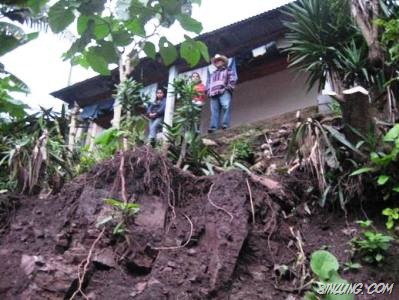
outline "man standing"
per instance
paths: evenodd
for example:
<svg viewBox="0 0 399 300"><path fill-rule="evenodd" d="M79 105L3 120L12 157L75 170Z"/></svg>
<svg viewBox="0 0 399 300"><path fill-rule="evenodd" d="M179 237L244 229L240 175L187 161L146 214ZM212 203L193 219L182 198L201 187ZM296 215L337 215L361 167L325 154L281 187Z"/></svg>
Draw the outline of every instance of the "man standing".
<svg viewBox="0 0 399 300"><path fill-rule="evenodd" d="M208 132L211 133L220 128L220 122L223 129L229 128L231 120L231 109L232 95L236 84L237 78L236 74L232 69L228 67L228 57L217 54L212 59L212 64L217 68L214 72L208 76L207 89L208 95L211 100L211 123Z"/></svg>
<svg viewBox="0 0 399 300"><path fill-rule="evenodd" d="M151 144L151 145L155 145L155 142L156 136L161 127L161 125L163 121L165 110L166 101L165 98L165 93L163 89L157 89L156 94L156 98L154 103L151 103L147 110L147 115L150 120L149 125L149 140Z"/></svg>

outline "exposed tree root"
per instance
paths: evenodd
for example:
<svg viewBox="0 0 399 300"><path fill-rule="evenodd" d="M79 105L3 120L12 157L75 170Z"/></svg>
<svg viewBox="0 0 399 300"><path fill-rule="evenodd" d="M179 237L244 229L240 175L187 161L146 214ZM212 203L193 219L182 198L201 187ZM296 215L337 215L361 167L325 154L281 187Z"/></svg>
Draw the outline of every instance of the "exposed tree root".
<svg viewBox="0 0 399 300"><path fill-rule="evenodd" d="M251 204L252 220L253 224L255 224L255 212L254 205L253 201L251 188L249 183L248 179L246 179L246 183L248 188L250 203Z"/></svg>
<svg viewBox="0 0 399 300"><path fill-rule="evenodd" d="M89 264L90 264L92 255L96 245L99 241L103 235L105 231L105 227L104 227L96 239L91 246L91 247L87 256L86 259L81 262L78 267L78 286L77 290L73 293L69 300L72 300L80 293L85 299L89 300L89 298L85 294L82 289L84 281L87 271ZM82 273L81 270L82 266L83 268Z"/></svg>
<svg viewBox="0 0 399 300"><path fill-rule="evenodd" d="M193 234L194 228L193 224L190 218L185 214L183 214L184 216L188 221L190 225L190 233L188 238L184 244L179 246L165 247L151 247L152 249L157 250L175 250L183 248L187 246L190 242Z"/></svg>
<svg viewBox="0 0 399 300"><path fill-rule="evenodd" d="M225 209L217 205L212 201L210 196L212 192L212 187L213 189L214 184L212 184L209 190L208 195L208 199L209 203L217 209L220 210L224 211L226 214L230 216L230 223L234 218L233 214L228 211Z"/></svg>

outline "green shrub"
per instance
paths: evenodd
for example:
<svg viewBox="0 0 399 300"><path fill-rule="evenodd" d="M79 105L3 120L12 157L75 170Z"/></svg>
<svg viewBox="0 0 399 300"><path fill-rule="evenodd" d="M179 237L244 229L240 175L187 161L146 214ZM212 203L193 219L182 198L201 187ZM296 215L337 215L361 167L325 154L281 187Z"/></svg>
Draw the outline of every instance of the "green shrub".
<svg viewBox="0 0 399 300"><path fill-rule="evenodd" d="M383 138L383 151L372 152L370 155L370 164L353 172L350 176L355 176L367 173L371 174L375 177L375 181L377 185L382 191L384 195L384 199L388 199L399 194L399 169L398 165L399 151L399 124L397 124L389 130Z"/></svg>
<svg viewBox="0 0 399 300"><path fill-rule="evenodd" d="M250 161L253 157L253 150L250 141L245 139L240 139L235 141L230 145L229 150L230 156L234 156L235 159L238 160L250 162Z"/></svg>
<svg viewBox="0 0 399 300"><path fill-rule="evenodd" d="M389 248L393 239L391 236L383 234L374 230L367 230L373 223L369 220L365 221L360 221L356 222L365 230L360 234L362 235L351 240L351 243L353 247L355 252L362 256L362 260L368 263L381 263L384 259L386 252Z"/></svg>
<svg viewBox="0 0 399 300"><path fill-rule="evenodd" d="M386 226L388 230L389 230L393 229L397 220L399 220L399 208L387 208L383 210L382 214L385 216L387 216L388 220L387 219Z"/></svg>

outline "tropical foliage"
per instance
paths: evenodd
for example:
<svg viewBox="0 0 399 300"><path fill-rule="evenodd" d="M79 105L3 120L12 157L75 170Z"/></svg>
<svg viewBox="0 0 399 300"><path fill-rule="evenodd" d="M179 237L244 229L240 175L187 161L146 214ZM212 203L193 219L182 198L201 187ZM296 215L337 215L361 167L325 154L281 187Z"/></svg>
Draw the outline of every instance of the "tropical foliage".
<svg viewBox="0 0 399 300"><path fill-rule="evenodd" d="M61 113L56 113L51 110L42 109L40 113L29 115L20 120L2 123L0 130L1 146L0 163L1 167L0 180L2 187L9 190L18 190L18 191L31 194L40 192L43 189L49 192L59 189L64 181L73 176L73 170L71 156L64 142L66 137L68 120L63 109Z"/></svg>
<svg viewBox="0 0 399 300"><path fill-rule="evenodd" d="M290 5L286 12L290 19L285 23L289 31L286 37L290 45L286 50L290 57L290 67L308 73L308 87L311 88L317 85L319 90L323 89L328 80L334 89L336 99L340 103L347 136L352 141L356 140L355 136L350 133L350 127L354 128L364 134L374 130L374 120L375 114L369 103L369 96L374 109L384 110L389 120L393 120L397 117L392 107L396 107L396 102L399 95L396 87L388 86L397 76L396 71L399 67L395 61L395 48L392 44L395 33L394 24L396 19L395 14L399 6L396 1L365 1L331 0L327 1L315 0L300 0ZM391 32L381 36L377 24L391 28ZM347 89L362 86L367 91L351 90ZM389 57L385 56L386 51L392 53Z"/></svg>
<svg viewBox="0 0 399 300"><path fill-rule="evenodd" d="M189 79L185 78L175 79L173 86L176 97L176 108L173 121L173 126L164 125L167 129L167 138L169 145L169 157L175 162L178 167L183 167L197 173L201 171L201 168L205 167L205 162L209 159L215 159L220 161L219 155L209 147L204 144L199 131L201 108L192 101L197 94L195 90L194 85Z"/></svg>
<svg viewBox="0 0 399 300"><path fill-rule="evenodd" d="M110 74L109 68L114 64L119 64L123 54L130 58L133 66L137 63L139 54L142 50L148 57L155 58L158 47L163 62L168 66L178 58L178 52L171 42L164 36L158 38L156 34L160 28L168 28L177 21L185 30L200 34L203 26L191 17L192 4L200 4L200 1L182 0L169 0L161 1L145 0L120 0L107 2L103 0L95 1L70 1L60 0L50 7L48 13L49 25L53 32L60 33L76 22L78 37L64 56L65 59L70 59L73 64L79 64L85 67L90 67L95 71L105 75ZM206 45L201 42L195 41L188 37L180 48L180 55L192 65L197 64L202 57L209 59Z"/></svg>

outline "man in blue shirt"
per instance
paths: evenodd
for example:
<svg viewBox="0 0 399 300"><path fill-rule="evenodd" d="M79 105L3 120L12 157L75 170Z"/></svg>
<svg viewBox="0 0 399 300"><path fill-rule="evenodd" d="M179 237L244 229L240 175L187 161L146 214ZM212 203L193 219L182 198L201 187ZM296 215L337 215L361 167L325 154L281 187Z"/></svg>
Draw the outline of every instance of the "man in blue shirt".
<svg viewBox="0 0 399 300"><path fill-rule="evenodd" d="M147 116L150 120L149 125L149 135L148 137L151 144L154 146L157 133L160 131L164 116L165 110L166 101L165 97L165 93L163 89L157 89L156 94L156 98L154 102L150 104L150 105L147 110Z"/></svg>

